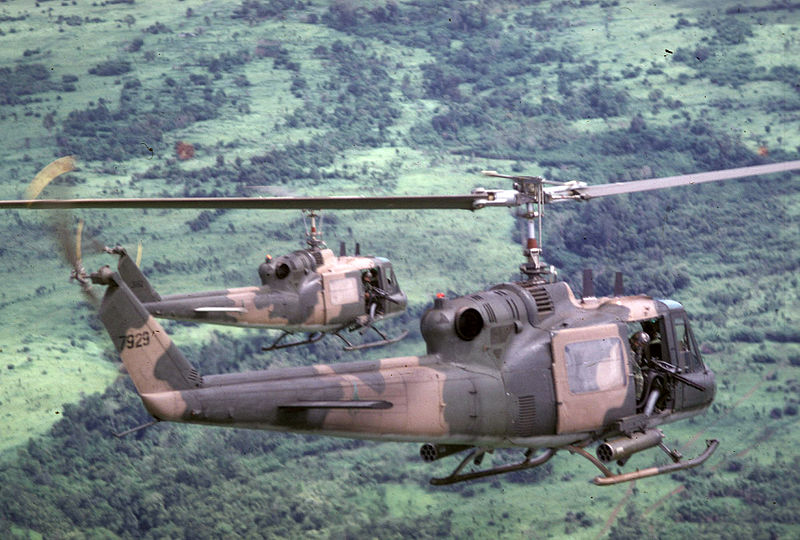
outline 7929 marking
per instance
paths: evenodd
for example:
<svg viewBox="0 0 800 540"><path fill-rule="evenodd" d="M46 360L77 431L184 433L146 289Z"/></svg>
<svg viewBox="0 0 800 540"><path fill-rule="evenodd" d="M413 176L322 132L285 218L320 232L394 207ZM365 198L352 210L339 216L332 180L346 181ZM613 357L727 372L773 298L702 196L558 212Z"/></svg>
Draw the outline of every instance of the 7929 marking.
<svg viewBox="0 0 800 540"><path fill-rule="evenodd" d="M119 342L119 350L145 347L149 345L151 340L151 336L155 336L155 331L148 331L132 333L118 336Z"/></svg>

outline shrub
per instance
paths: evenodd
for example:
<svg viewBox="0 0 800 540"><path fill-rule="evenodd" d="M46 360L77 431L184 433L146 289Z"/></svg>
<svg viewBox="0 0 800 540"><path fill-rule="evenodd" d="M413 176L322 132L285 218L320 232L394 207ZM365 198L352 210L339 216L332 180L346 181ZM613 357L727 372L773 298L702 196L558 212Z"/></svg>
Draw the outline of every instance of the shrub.
<svg viewBox="0 0 800 540"><path fill-rule="evenodd" d="M761 343L764 339L764 334L762 331L752 328L740 328L731 332L730 336L731 340L749 343ZM753 357L754 361L760 361Z"/></svg>
<svg viewBox="0 0 800 540"><path fill-rule="evenodd" d="M777 362L776 358L768 354L764 353L756 353L751 356L752 361L763 364L773 364Z"/></svg>
<svg viewBox="0 0 800 540"><path fill-rule="evenodd" d="M129 62L122 60L108 60L110 61L103 62L88 70L89 73L100 76L117 76L131 71L131 65Z"/></svg>

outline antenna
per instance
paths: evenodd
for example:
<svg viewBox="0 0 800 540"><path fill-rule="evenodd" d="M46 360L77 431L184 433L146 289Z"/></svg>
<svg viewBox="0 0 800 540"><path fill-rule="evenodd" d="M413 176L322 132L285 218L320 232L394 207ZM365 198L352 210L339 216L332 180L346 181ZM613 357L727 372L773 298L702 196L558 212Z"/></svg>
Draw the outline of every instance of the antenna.
<svg viewBox="0 0 800 540"><path fill-rule="evenodd" d="M590 298L595 297L595 292L593 280L593 271L587 267L583 271L583 275L582 298Z"/></svg>
<svg viewBox="0 0 800 540"><path fill-rule="evenodd" d="M614 296L623 296L624 294L623 273L618 270L615 274L614 291Z"/></svg>

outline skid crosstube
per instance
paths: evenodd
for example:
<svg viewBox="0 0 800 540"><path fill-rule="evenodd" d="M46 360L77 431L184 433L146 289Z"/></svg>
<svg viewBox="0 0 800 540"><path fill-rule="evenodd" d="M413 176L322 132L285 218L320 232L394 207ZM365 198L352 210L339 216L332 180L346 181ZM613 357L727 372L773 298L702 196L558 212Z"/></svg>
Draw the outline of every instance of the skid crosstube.
<svg viewBox="0 0 800 540"><path fill-rule="evenodd" d="M533 449L526 450L524 460L518 463L500 466L485 470L466 473L461 473L461 470L472 460L478 465L487 451L486 449L478 448L474 448L461 462L449 476L440 478L431 478L430 483L437 486L454 484L460 482L517 471L536 467L545 463L555 454L557 450L552 448L547 449L539 455L532 457Z"/></svg>
<svg viewBox="0 0 800 540"><path fill-rule="evenodd" d="M706 441L707 446L704 452L694 458L684 461L679 458L677 453L665 450L674 462L663 466L655 466L627 473L615 474L598 459L581 447L572 445L564 447L568 452L583 456L596 466L604 474L593 479L595 485L604 486L617 484L687 469L701 465L714 453L720 443L717 439ZM525 459L517 463L499 466L484 470L465 473L460 472L472 461L476 465L480 465L485 453L492 451L484 448L474 448L462 460L452 473L446 477L432 478L429 483L436 486L441 486L532 468L542 465L555 455L558 449L554 448L549 448L533 458L533 449L529 448L525 453Z"/></svg>
<svg viewBox="0 0 800 540"><path fill-rule="evenodd" d="M573 446L566 447L570 452L579 454L586 458L601 470L603 476L594 477L593 481L595 485L604 486L617 484L687 469L698 466L705 462L714 452L717 448L719 444L718 440L714 439L706 441L707 446L704 452L695 458L684 461L674 459L674 462L663 466L655 466L627 473L614 474L596 458L581 448Z"/></svg>

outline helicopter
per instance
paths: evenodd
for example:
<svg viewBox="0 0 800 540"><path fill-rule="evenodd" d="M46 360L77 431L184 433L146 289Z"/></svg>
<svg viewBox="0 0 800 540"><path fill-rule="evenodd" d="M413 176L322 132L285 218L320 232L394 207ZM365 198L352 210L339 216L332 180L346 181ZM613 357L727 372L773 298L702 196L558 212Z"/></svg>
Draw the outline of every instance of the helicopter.
<svg viewBox="0 0 800 540"><path fill-rule="evenodd" d="M620 286L611 297L595 297L590 274L585 272L583 294L579 297L544 263L539 243L544 207L549 204L800 169L798 161L631 182L590 185L580 182L554 182L538 177L505 175L486 170L487 176L512 180L513 190L477 189L468 195L393 197L332 197L315 199L317 208L440 208L476 210L491 206L514 207L527 226L520 280L497 284L479 292L453 298L438 295L421 317L420 326L427 352L415 356L215 375L200 375L118 272L107 265L88 275L88 282L106 287L98 313L153 422L165 421L307 433L384 441L419 442L421 458L428 463L462 452L466 454L449 475L430 479L433 485L445 485L542 466L561 450L584 457L601 471L593 480L596 485L612 485L700 466L718 449L719 440L707 440L704 451L689 460L665 444L662 425L703 414L711 405L716 394L715 374L704 364L685 309L674 300L624 294ZM33 208L192 206L192 199L76 199L65 201L1 201L0 207ZM664 451L671 462L623 473L610 470L613 461L622 468L633 455L657 447ZM309 203L303 198L226 199L217 204L273 208ZM485 455L499 448L520 448L524 456L517 462L481 468ZM585 449L596 444L596 457ZM194 201L198 205L215 204L210 200Z"/></svg>
<svg viewBox="0 0 800 540"><path fill-rule="evenodd" d="M269 351L314 343L330 333L342 340L346 351L358 350L392 344L404 338L408 331L389 337L373 324L405 313L407 297L400 288L390 261L386 258L360 255L360 245L356 244L355 255L347 256L344 243L340 245L339 255L328 249L321 237L321 216L317 211L303 209L304 222L307 215L311 223L306 228L306 248L273 259L269 254L257 269L261 285L218 290L160 296L139 268L141 257L141 242L135 261L122 246L100 248L106 252L119 256L118 267L119 275L151 314L159 318L233 326L278 329L281 333L265 351ZM72 278L86 285L87 275L81 260L83 222L79 221L74 246L66 244L66 221L56 221L56 230L66 257L73 267ZM38 173L25 192L33 200L45 186L61 174L75 170L75 157L66 156L53 161ZM358 331L363 335L371 329L380 337L376 340L355 345L343 334L343 330ZM306 339L288 342L283 339L297 332L307 334Z"/></svg>
<svg viewBox="0 0 800 540"><path fill-rule="evenodd" d="M321 241L316 222L317 212L306 211L311 223L306 239L307 248L274 258L268 254L258 268L260 285L194 293L159 295L124 248L117 246L104 250L119 256L118 267L119 275L151 314L159 318L234 326L280 329L282 333L264 351L269 351L313 343L330 333L342 340L346 351L358 350L392 344L404 338L408 331L389 337L373 324L403 314L407 304L406 295L400 288L390 260L382 257L362 256L357 243L355 255L347 256L342 242L338 256ZM355 344L342 334L343 330L366 332L370 329L380 336L378 340ZM284 343L286 337L297 332L307 333L306 339ZM79 265L74 277L85 280L85 273Z"/></svg>

